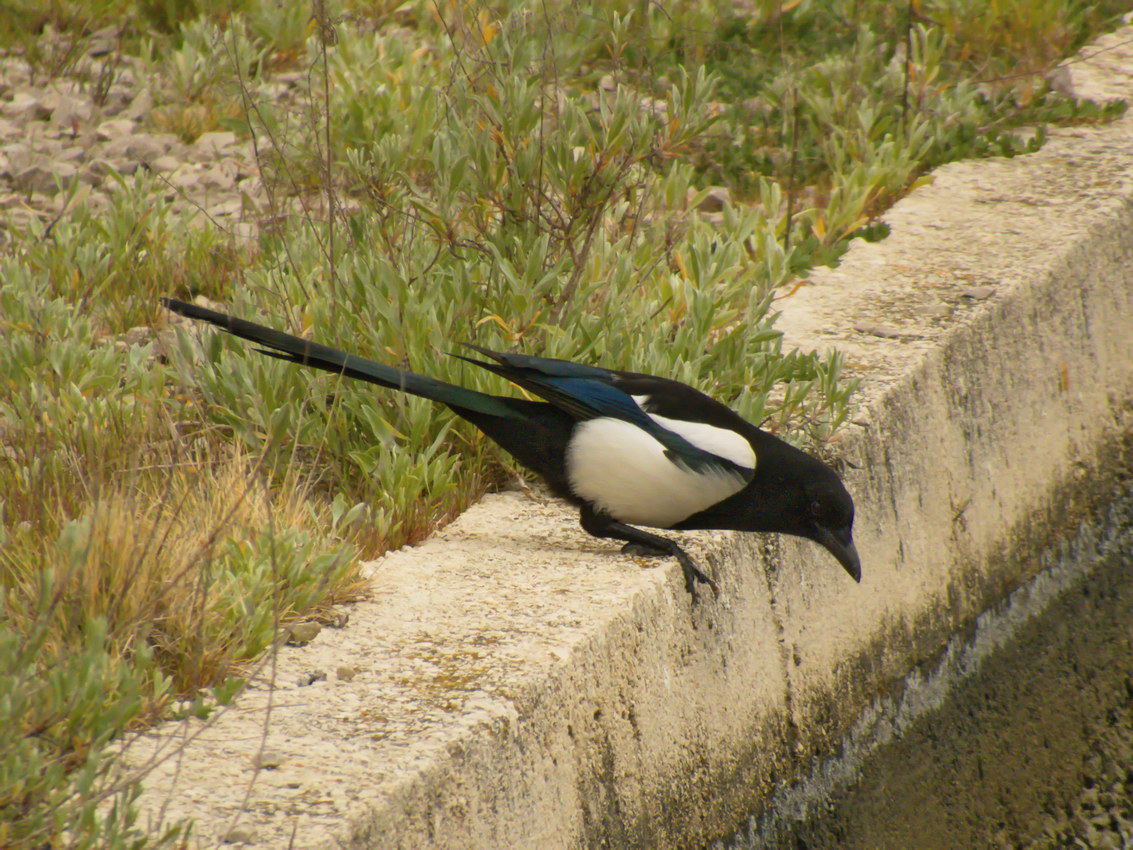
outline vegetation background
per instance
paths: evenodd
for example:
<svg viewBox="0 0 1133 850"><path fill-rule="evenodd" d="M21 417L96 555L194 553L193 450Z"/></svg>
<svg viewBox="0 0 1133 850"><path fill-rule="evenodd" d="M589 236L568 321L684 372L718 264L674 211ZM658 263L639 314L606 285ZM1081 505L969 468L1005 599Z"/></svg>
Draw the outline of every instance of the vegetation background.
<svg viewBox="0 0 1133 850"><path fill-rule="evenodd" d="M128 176L111 168L102 201L61 171L45 194L59 201L57 215L8 216L0 250L0 846L136 847L182 840L177 831L150 836L131 810L139 778L115 771L115 743L147 724L224 705L290 622L335 619L334 607L363 593L356 562L426 535L484 492L521 474L476 432L427 403L287 367L216 334L176 329L157 304L162 294L221 303L233 313L477 389L506 392L498 380L447 356L462 340L673 376L707 390L773 431L822 452L837 440L851 393L839 357L783 350L773 317L812 265L835 262L852 238L885 238L878 215L949 159L1025 154L1042 144L1047 126L1106 120L1122 107L1084 103L1053 87L1055 65L1126 11L1126 3L1071 0L811 0L685 3L437 0L0 0L0 44L7 73L20 69L21 87L0 80L5 102L65 82L98 108L124 79L153 97L139 127L192 143L218 130L251 142L256 174L230 218L185 213L176 185L147 163ZM7 209L38 202L6 169Z"/></svg>

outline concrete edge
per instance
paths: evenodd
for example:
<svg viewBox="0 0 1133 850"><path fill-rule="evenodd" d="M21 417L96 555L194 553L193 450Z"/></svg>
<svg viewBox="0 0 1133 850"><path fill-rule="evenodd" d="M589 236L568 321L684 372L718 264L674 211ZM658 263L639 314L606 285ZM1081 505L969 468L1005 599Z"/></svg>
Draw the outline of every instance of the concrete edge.
<svg viewBox="0 0 1133 850"><path fill-rule="evenodd" d="M855 720L833 756L814 760L802 781L780 784L748 822L725 841L714 843L715 850L775 847L902 846L913 835L924 846L1024 845L1046 812L1068 802L1067 789L1079 789L1079 766L1098 741L1077 734L1058 736L1098 710L1106 684L1124 691L1129 671L1096 645L1087 662L1074 654L1084 644L1103 642L1106 629L1114 647L1124 646L1124 621L1074 622L1066 610L1097 604L1092 595L1112 605L1133 549L1133 434L1130 430L1124 444L1114 447L1112 471L1082 504L1090 507L1066 524L1067 535L1045 546L1039 556L1041 572L979 615L967 630L954 633L939 654L911 669L900 683L879 695ZM1045 656L1032 668L1011 668L1021 655L1051 653L1052 643L1065 667L1058 681L1047 681L1051 666ZM973 683L982 679L985 701L969 702ZM1040 623L1058 637L1048 643L1034 637ZM981 776L983 758L995 763L995 778ZM920 771L926 772L911 790L904 787ZM1006 703L991 707L986 703L1000 698ZM1016 720L1002 729L1004 715ZM1048 740L1052 716L1058 724Z"/></svg>
<svg viewBox="0 0 1133 850"><path fill-rule="evenodd" d="M841 744L878 696L939 654L950 638L1040 570L1036 553L1071 528L1106 477L1107 451L1130 429L1133 371L1133 116L1111 126L1058 132L1032 157L949 165L886 216L893 233L880 244L856 244L838 269L820 271L785 306L780 325L790 346L835 345L863 380L856 428L844 439L843 455L858 467L846 476L858 504L864 584L854 587L834 564L808 544L752 535L689 535L686 539L719 578L722 595L690 611L674 564L651 570L580 534L571 513L509 493L485 501L425 545L388 556L375 567L378 594L354 611L350 628L325 634L306 648L284 648L236 707L209 724L164 731L134 741L127 757L140 764L161 747L181 755L158 762L142 803L149 817L196 816L200 844L211 844L237 827L264 846L435 847L693 846L724 837ZM1079 94L1130 92L1129 30L1101 39L1106 67L1072 66ZM266 747L275 755L273 770L255 770L252 758ZM346 665L359 674L345 679L331 673Z"/></svg>

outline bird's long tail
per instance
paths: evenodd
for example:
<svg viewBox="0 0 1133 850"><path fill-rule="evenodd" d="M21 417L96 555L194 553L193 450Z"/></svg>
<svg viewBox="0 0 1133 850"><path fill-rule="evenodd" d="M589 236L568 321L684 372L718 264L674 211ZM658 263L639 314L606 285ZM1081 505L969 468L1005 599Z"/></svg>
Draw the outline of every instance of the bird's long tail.
<svg viewBox="0 0 1133 850"><path fill-rule="evenodd" d="M205 321L241 338L265 347L257 350L269 356L399 390L460 409L495 416L516 417L516 409L505 399L462 387L353 355L258 324L172 298L161 298L162 304L171 311L195 320Z"/></svg>

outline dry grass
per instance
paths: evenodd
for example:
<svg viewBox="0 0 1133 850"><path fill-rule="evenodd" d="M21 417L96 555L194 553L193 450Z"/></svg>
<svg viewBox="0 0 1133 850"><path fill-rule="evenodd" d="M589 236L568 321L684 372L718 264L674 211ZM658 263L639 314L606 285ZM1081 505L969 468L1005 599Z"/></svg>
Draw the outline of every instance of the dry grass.
<svg viewBox="0 0 1133 850"><path fill-rule="evenodd" d="M19 630L46 629L44 646L50 655L65 654L94 619L106 623L114 657L128 658L142 641L153 650L158 673L164 680L143 714L156 717L169 699L185 696L240 672L243 665L269 644L279 624L358 597L363 587L348 548L336 566L305 575L306 559L335 546L324 534L332 525L329 507L314 500L309 485L288 472L276 483L257 461L229 447L215 448L216 458L172 449L177 443L167 442L165 452L148 445L144 465L117 464L117 473L93 487L91 469L104 459L71 455L62 478L42 490L60 496L53 506L42 505L40 519L59 529L51 544L27 528L8 542L0 556L0 568L7 584L6 615ZM82 498L64 492L69 474L85 464L88 483Z"/></svg>

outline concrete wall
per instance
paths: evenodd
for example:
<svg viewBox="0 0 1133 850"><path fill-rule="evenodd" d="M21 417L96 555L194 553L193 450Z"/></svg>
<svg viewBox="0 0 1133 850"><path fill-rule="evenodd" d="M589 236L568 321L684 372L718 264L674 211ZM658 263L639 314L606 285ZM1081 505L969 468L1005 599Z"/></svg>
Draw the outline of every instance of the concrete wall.
<svg viewBox="0 0 1133 850"><path fill-rule="evenodd" d="M155 817L195 816L206 843L238 827L264 846L449 847L695 846L728 835L778 790L841 749L845 734L911 671L934 664L949 638L1038 571L1037 551L1069 532L1110 487L1116 447L1133 422L1133 120L1133 115L1108 126L1060 131L1034 156L949 165L885 216L893 233L879 244L855 244L838 269L812 273L811 283L780 303L787 344L837 347L863 382L854 422L841 444L854 497L864 580L855 586L826 554L811 544L752 535L686 534L691 552L717 576L722 593L691 609L676 564L631 559L580 532L570 511L514 493L488 498L424 545L389 555L374 566L376 598L353 609L349 629L326 630L306 648L283 648L239 704L209 725L191 725L135 742L129 756L140 764L155 752L182 754L162 759L147 781L146 810ZM1133 55L1127 30L1096 45L1115 48L1072 68L1079 93L1129 94ZM274 769L255 771L252 759L265 746Z"/></svg>

